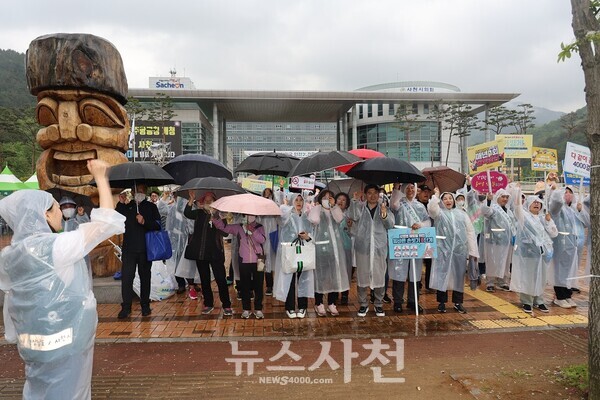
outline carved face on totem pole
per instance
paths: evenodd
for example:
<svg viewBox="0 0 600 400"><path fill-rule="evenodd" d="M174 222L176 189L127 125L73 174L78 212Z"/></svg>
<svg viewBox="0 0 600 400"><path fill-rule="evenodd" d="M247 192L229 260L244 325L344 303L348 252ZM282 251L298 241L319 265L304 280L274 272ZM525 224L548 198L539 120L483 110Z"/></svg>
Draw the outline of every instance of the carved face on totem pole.
<svg viewBox="0 0 600 400"><path fill-rule="evenodd" d="M37 177L41 189L59 188L97 198L97 189L89 184L92 179L86 166L87 159L101 159L112 165L128 162L124 153L128 147L129 122L124 107L127 94L127 83L120 54L112 44L104 39L88 34L53 34L40 37L32 41L26 55L27 82L31 93L37 96L36 118L42 127L37 133L37 141L44 150L37 161Z"/></svg>

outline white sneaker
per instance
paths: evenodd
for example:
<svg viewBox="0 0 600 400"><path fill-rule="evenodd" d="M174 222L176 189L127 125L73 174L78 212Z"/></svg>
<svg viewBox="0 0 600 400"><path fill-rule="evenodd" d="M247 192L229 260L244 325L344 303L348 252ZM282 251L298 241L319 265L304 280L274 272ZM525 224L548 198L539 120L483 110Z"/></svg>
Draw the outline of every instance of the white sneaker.
<svg viewBox="0 0 600 400"><path fill-rule="evenodd" d="M327 309L332 316L338 316L339 314L338 310L337 309L335 304L331 304L329 305L328 305Z"/></svg>
<svg viewBox="0 0 600 400"><path fill-rule="evenodd" d="M556 299L552 302L556 305L562 308L568 309L573 307L571 305L567 300L560 300Z"/></svg>
<svg viewBox="0 0 600 400"><path fill-rule="evenodd" d="M258 319L263 319L264 317L264 315L262 311L261 310L257 310L253 313L255 314L255 318Z"/></svg>
<svg viewBox="0 0 600 400"><path fill-rule="evenodd" d="M299 309L297 313L296 312L296 317L300 319L301 319L305 318L306 314L306 309Z"/></svg>
<svg viewBox="0 0 600 400"><path fill-rule="evenodd" d="M566 299L566 301L573 307L577 307L577 303L571 298Z"/></svg>
<svg viewBox="0 0 600 400"><path fill-rule="evenodd" d="M247 319L252 315L251 311L247 310L243 310L242 315L241 313L241 318L246 319Z"/></svg>
<svg viewBox="0 0 600 400"><path fill-rule="evenodd" d="M286 315L287 313L288 318L293 319L297 318L297 313L293 310L286 310Z"/></svg>

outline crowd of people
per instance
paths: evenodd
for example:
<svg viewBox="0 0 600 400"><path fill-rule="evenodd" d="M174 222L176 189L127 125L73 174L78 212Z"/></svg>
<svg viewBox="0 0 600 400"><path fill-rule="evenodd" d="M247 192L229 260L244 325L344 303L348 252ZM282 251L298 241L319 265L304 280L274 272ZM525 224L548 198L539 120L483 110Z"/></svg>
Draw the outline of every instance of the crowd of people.
<svg viewBox="0 0 600 400"><path fill-rule="evenodd" d="M314 298L314 311L320 317L339 315L337 305L347 305L349 289L355 278L360 318L368 315L370 302L376 316L384 316L383 303L393 302L393 312L402 313L404 307L423 312L418 300L421 293L436 293L437 312L445 313L451 290L451 306L457 313L468 313L463 304L465 284L491 292L498 290L518 292L524 312L531 313L534 307L542 312L550 312L543 297L546 286L551 284L555 293L554 305L564 308L577 307L570 295L578 290L576 278L584 247L589 244L585 231L590 224L589 201L575 194L573 188L550 181L544 189L526 197L516 183L487 196L472 190L468 178L465 187L452 193L413 184L396 184L389 194L375 185L365 185L363 191L350 194L322 190L318 192L286 193L264 189L262 196L276 202L281 210L281 217L221 213L211 207L216 194L208 192L197 198L192 190L187 199L168 193L146 200L144 187L137 188L141 202L133 201L142 213L145 203L155 206L151 216L144 216L141 221L122 212L123 204L116 208L127 217L126 227L136 223L138 229L158 229L159 213L172 241L173 257L168 261L174 268L181 294L187 289L191 299L197 299L201 291L204 304L203 314L211 314L215 308L211 279L216 280L223 316L231 316L233 312L228 285L234 284L242 303L241 318L261 318L264 296L273 296L284 303L288 318L305 318L310 298ZM416 267L414 275L409 261L388 258L388 230L398 226L416 229L433 226L437 231L437 258L415 260ZM315 258L314 267L296 271L288 265L292 261L280 250L296 240L314 244ZM123 308L119 318L126 318L131 311L130 278L123 282ZM141 248L136 250L139 269L150 271ZM143 315L150 314L147 290L142 290L141 300ZM134 262L126 258L122 266L129 278L135 270ZM143 288L149 286L149 277L140 274ZM123 245L123 252L131 251L129 243ZM418 288L416 292L412 289L415 282ZM391 279L391 299L388 294Z"/></svg>

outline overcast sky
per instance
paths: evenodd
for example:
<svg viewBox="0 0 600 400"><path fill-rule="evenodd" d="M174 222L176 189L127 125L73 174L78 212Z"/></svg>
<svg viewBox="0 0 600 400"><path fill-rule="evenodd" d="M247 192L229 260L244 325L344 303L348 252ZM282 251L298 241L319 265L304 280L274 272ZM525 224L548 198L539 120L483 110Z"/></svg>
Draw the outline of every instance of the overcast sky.
<svg viewBox="0 0 600 400"><path fill-rule="evenodd" d="M41 35L58 32L81 32L95 34L111 41L122 55L130 88L147 88L149 76L168 76L170 69L176 68L178 75L190 77L198 89L352 90L369 85L398 81L420 80L437 81L456 85L464 92L493 92L522 93L517 100L558 111L571 112L585 105L583 76L578 55L564 63L556 63L561 42L573 41L570 2L566 0L338 0L251 0L127 1L123 0L81 1L18 0L5 5L0 17L0 48L25 52L31 40Z"/></svg>

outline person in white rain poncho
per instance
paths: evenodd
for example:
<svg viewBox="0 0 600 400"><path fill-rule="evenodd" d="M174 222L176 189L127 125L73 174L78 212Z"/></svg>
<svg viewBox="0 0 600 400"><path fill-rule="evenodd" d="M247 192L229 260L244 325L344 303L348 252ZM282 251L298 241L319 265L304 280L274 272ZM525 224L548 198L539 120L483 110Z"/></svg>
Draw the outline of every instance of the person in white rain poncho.
<svg viewBox="0 0 600 400"><path fill-rule="evenodd" d="M344 220L343 211L336 205L333 193L329 190L322 190L317 199L317 204L309 212L308 219L314 226L314 236L316 248L315 293L315 310L318 316L326 316L326 311L323 301L323 295L327 293L327 311L333 316L339 316L335 302L339 292L349 290L349 280L347 270L347 262L345 254L343 241L340 232L340 225Z"/></svg>
<svg viewBox="0 0 600 400"><path fill-rule="evenodd" d="M395 215L395 224L399 226L408 227L414 230L431 226L431 221L425 206L416 199L416 186L410 182L401 186L396 184L392 193L391 202L391 208ZM413 282L415 282L411 266L412 261L407 259L399 260L390 259L388 262L388 270L389 276L392 280L392 286L395 312L402 312L402 306L404 299L405 282L409 277L410 284L408 290L408 297L407 304L408 308L414 310L416 302L413 287ZM421 286L422 264L422 259L414 259L415 266L417 289L420 290ZM419 312L422 313L422 307L419 305Z"/></svg>
<svg viewBox="0 0 600 400"><path fill-rule="evenodd" d="M174 199L173 203L167 205L165 225L165 229L168 233L172 249L172 257L166 263L169 270L174 272L178 285L178 293L184 293L186 282L184 277L191 275L194 276L196 272L195 268L191 273L188 271L182 273L178 268L183 257L188 240L189 233L193 228L193 222L186 218L183 213L187 203L187 199L173 194ZM193 277L190 281L190 287L193 287Z"/></svg>
<svg viewBox="0 0 600 400"><path fill-rule="evenodd" d="M307 218L307 213L305 210L305 201L302 195L297 193L289 193L284 202L280 207L282 213L279 224L279 249L276 256L275 269L274 296L277 300L285 302L286 315L290 318L305 318L309 297L314 297L314 270L305 270L298 273L288 273L284 272L282 266L283 260L281 247L288 245L297 238L304 240L310 240L311 225ZM298 301L298 310L296 313L296 296Z"/></svg>
<svg viewBox="0 0 600 400"><path fill-rule="evenodd" d="M542 215L541 211L543 204L541 199L537 196L528 196L526 200L525 209L515 204L515 214L517 221L516 249L514 251L512 262L512 270L510 286L511 291L518 292L525 312L531 313L534 306L543 312L550 312L544 303L543 294L547 281L547 268L553 254L553 246L552 239L558 235L558 231L549 214Z"/></svg>
<svg viewBox="0 0 600 400"><path fill-rule="evenodd" d="M266 285L265 296L272 296L273 292L274 279L273 276L273 266L275 262L277 239L277 217L271 216L259 216L257 220L264 228L267 239L263 245L265 253L265 283ZM265 188L262 193L262 197L267 198L277 203L274 199L273 191L269 188ZM274 244L276 248L272 248Z"/></svg>
<svg viewBox="0 0 600 400"><path fill-rule="evenodd" d="M91 223L81 224L77 230L57 234L61 229L62 215L58 204L49 193L35 190L22 190L14 193L0 201L0 215L14 231L10 246L5 247L0 254L0 287L6 294L4 302L4 318L6 339L10 342L17 342L19 353L25 364L26 379L23 391L23 399L90 399L94 340L97 323L96 302L92 289L91 279L84 258L95 246L113 235L123 233L125 218L112 209L113 205L110 189L106 175L108 164L99 160L91 160L87 165L97 184L100 197L100 208L92 210Z"/></svg>
<svg viewBox="0 0 600 400"><path fill-rule="evenodd" d="M549 200L549 210L559 232L558 236L553 239L554 249L554 254L551 266L553 270L549 280L553 283L556 297L554 303L563 308L575 307L576 303L571 298L572 293L573 281L566 279L577 275L579 264L579 247L583 248L585 241L585 223L589 220L581 202L577 202L571 188L567 187L553 191Z"/></svg>
<svg viewBox="0 0 600 400"><path fill-rule="evenodd" d="M513 212L508 205L512 196L507 190L499 189L493 196L493 200L489 194L487 200L480 208L485 219L485 227L483 232L484 238L485 258L487 281L487 291L494 291L496 283L503 290L509 290L509 286L510 266L512 259L514 240L516 234L515 225L516 221Z"/></svg>
<svg viewBox="0 0 600 400"><path fill-rule="evenodd" d="M464 211L456 208L455 201L453 194L448 192L443 193L440 198L439 191L436 187L435 193L429 201L428 206L429 213L434 222L436 234L441 237L438 241L437 256L433 261L431 275L429 284L431 288L437 290L438 311L442 313L446 312L445 304L448 299L447 290L452 290L452 301L456 310L460 313L467 313L463 306L464 290L464 283L467 263L469 258L477 259L479 257L475 233L469 217Z"/></svg>
<svg viewBox="0 0 600 400"><path fill-rule="evenodd" d="M348 211L347 216L354 221L354 228L358 236L355 242L355 252L357 273L359 309L358 316L365 317L368 311L368 304L367 291L369 287L373 290L375 311L377 316L386 316L382 306L385 287L385 276L387 268L388 241L387 230L394 226L394 218L389 214L386 205L379 203L379 187L375 185L367 185L364 190L366 197L366 204L360 201L361 196L359 192L355 193Z"/></svg>

